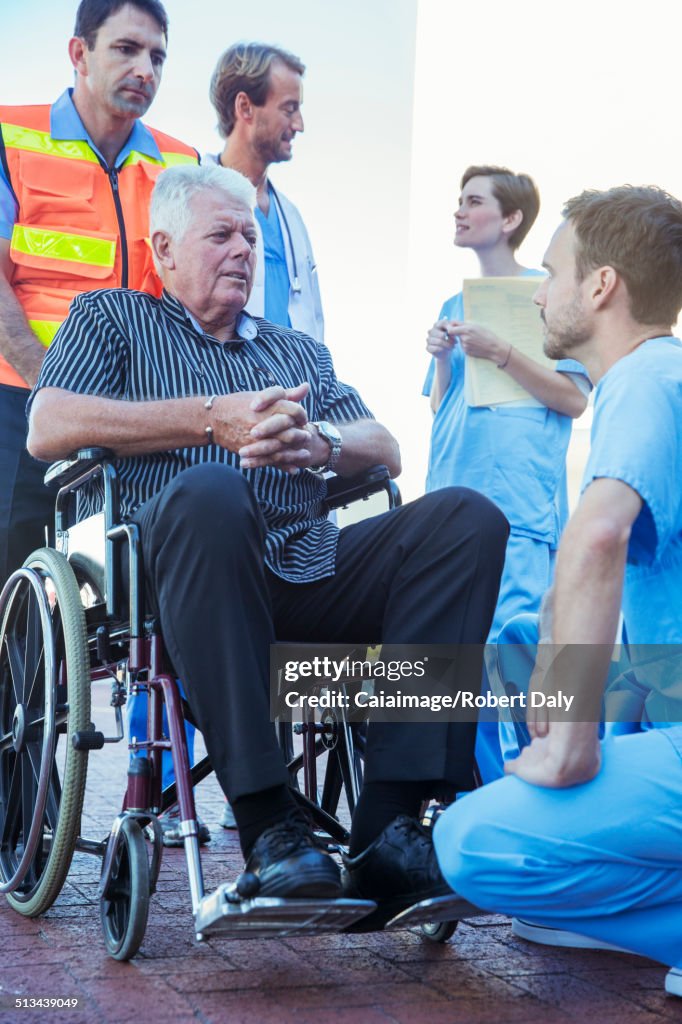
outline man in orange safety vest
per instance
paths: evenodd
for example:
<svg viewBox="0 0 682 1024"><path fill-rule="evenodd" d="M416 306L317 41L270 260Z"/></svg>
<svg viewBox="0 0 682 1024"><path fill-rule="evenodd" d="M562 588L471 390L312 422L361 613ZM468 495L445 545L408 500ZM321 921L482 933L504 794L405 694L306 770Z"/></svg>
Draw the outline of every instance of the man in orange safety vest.
<svg viewBox="0 0 682 1024"><path fill-rule="evenodd" d="M126 287L161 294L148 241L148 205L154 181L164 167L181 162L197 162L197 151L160 132L145 127L139 119L150 106L159 86L166 53L168 19L160 0L81 0L68 52L76 73L74 87L65 91L53 105L0 106L0 587L33 549L40 546L54 515L54 496L42 485L45 467L27 454L25 406L29 388L35 383L45 351L67 314L71 300L79 293L99 288Z"/></svg>

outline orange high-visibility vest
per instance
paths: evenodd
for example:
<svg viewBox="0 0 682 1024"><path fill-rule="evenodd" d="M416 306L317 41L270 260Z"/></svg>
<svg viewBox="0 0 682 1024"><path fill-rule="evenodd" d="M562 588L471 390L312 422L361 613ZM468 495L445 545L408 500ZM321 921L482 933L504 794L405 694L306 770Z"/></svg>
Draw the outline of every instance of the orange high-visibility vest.
<svg viewBox="0 0 682 1024"><path fill-rule="evenodd" d="M148 210L153 184L163 168L181 163L198 163L197 151L160 132L149 128L161 154L161 161L133 150L118 170L107 170L86 140L54 140L50 134L50 105L0 107L0 156L19 208L10 243L10 254L13 265L11 285L37 338L47 347L65 318L74 295L99 288L126 287L160 295L161 283L154 269L149 239ZM17 372L0 355L0 384L27 386Z"/></svg>

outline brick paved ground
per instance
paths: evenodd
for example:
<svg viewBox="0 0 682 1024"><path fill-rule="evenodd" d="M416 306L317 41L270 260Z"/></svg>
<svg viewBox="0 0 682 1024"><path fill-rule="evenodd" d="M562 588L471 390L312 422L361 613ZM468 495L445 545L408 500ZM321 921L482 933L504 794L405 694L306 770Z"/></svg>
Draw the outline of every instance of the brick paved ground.
<svg viewBox="0 0 682 1024"><path fill-rule="evenodd" d="M444 946L429 944L416 932L266 941L195 941L182 851L167 851L141 952L128 965L115 962L104 953L96 896L99 862L78 854L62 896L43 918L27 921L0 903L0 1024L74 1023L125 1024L130 1021L215 1024L423 1024L581 1024L653 1024L682 1019L682 1001L664 995L662 966L628 955L540 949L513 937L507 919L484 917L461 924L452 940ZM83 835L101 839L115 815L124 786L126 750L121 744L91 755ZM199 811L212 828L213 838L204 859L207 888L234 876L241 866L236 836L217 827L222 798L214 779L207 780L197 789ZM81 1012L11 1010L16 995L80 998ZM95 704L104 704L106 695L100 689Z"/></svg>

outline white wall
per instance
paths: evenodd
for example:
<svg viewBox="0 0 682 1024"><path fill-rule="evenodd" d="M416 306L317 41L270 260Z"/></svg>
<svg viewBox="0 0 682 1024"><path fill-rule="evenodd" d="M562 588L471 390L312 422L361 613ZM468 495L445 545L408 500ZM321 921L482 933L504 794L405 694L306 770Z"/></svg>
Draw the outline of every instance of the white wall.
<svg viewBox="0 0 682 1024"><path fill-rule="evenodd" d="M565 198L584 188L653 181L682 196L682 164L679 158L679 47L682 7L665 0L635 6L625 0L527 0L516 4L495 0L476 5L448 0L265 0L250 3L227 0L167 0L171 23L168 61L160 93L149 115L149 122L206 150L220 145L207 95L209 77L219 53L235 39L258 38L290 48L307 63L304 111L307 132L296 140L293 162L274 168L273 178L302 208L316 249L328 325L327 337L342 377L359 385L372 409L398 435L404 454L403 492L413 498L423 487L430 423L426 400L419 397L426 364L423 339L444 298L458 289L461 278L477 270L471 254L452 249L452 219L461 171L471 162L500 162L533 174L541 189L544 209L520 256L527 264L538 265ZM0 0L0 101L43 102L54 98L71 79L66 47L76 7L75 0Z"/></svg>
<svg viewBox="0 0 682 1024"><path fill-rule="evenodd" d="M462 278L477 273L477 263L470 251L453 249L453 215L462 171L471 163L500 163L532 175L541 189L542 209L536 225L520 252L521 263L538 267L565 200L586 188L604 188L625 183L657 184L682 197L682 162L679 155L680 40L682 31L682 6L661 0L636 5L626 0L528 0L514 3L493 0L477 5L444 0L419 0L416 58L409 260L411 333L420 356L408 355L413 392L424 366L423 337L436 317L443 299L457 291ZM430 416L423 407L416 412L419 426L413 438L401 437L410 480L416 487L424 476ZM585 439L578 437L572 475L576 477L586 450Z"/></svg>

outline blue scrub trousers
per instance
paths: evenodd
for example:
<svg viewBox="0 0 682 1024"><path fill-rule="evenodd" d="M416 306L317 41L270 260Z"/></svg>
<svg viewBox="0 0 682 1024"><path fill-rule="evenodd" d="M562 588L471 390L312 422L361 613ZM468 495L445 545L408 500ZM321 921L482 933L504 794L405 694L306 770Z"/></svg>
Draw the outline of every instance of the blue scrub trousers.
<svg viewBox="0 0 682 1024"><path fill-rule="evenodd" d="M482 908L524 918L541 925L578 932L678 967L682 965L682 759L672 738L681 734L678 727L610 737L602 743L603 767L594 780L568 789L545 789L508 776L461 798L436 821L434 843L440 866L449 884L466 898Z"/></svg>
<svg viewBox="0 0 682 1024"><path fill-rule="evenodd" d="M127 705L127 717L129 734L130 738L135 737L139 740L146 740L148 736L147 724L148 702L148 693L139 693L128 698ZM164 789L175 782L171 751L162 751L162 785ZM194 745L196 728L185 719L185 729L188 757L190 766L194 764ZM165 737L169 735L166 710L164 705L163 714L163 728ZM179 681L179 687L182 697L186 696L181 683ZM135 756L146 756L146 751L141 751Z"/></svg>
<svg viewBox="0 0 682 1024"><path fill-rule="evenodd" d="M488 637L482 693L492 688L497 693L495 667L496 645L511 642L522 643L524 640L508 641L503 636L505 623L522 614L535 620L544 594L551 585L554 553L548 542L515 533L512 527L507 545L504 568L493 623ZM502 721L498 724L498 715L494 709L481 711L478 724L475 757L483 783L487 783L503 777L503 760L509 741L507 729Z"/></svg>

